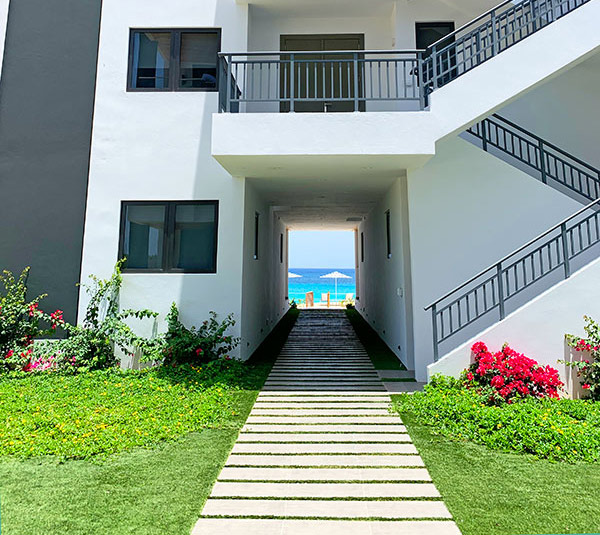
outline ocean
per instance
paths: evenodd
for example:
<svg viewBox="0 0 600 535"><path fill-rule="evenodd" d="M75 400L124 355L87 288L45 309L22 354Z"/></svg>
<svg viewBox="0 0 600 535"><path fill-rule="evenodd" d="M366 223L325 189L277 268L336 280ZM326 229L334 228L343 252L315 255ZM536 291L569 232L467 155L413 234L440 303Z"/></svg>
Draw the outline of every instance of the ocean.
<svg viewBox="0 0 600 535"><path fill-rule="evenodd" d="M335 291L335 279L321 278L321 276L335 271L337 271L351 278L337 279L337 300L341 301L345 299L346 295L352 293L354 298L356 292L355 273L355 269L327 268L290 268L289 272L302 276L299 278L289 278L289 283L288 294L290 303L294 298L297 302L301 299L304 302L307 292L313 291L315 302L320 301L322 293L330 292L331 300L336 300Z"/></svg>

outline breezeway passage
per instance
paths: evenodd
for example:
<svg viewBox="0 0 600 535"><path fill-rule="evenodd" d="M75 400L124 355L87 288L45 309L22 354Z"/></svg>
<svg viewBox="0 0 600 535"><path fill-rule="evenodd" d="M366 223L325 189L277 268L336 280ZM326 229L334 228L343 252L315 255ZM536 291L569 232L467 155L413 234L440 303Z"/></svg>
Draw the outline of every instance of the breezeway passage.
<svg viewBox="0 0 600 535"><path fill-rule="evenodd" d="M460 534L430 477L400 418L388 411L390 399L365 350L356 336L343 311L303 311L284 346L220 475L193 531L193 535L208 534L249 535L362 534L383 535Z"/></svg>

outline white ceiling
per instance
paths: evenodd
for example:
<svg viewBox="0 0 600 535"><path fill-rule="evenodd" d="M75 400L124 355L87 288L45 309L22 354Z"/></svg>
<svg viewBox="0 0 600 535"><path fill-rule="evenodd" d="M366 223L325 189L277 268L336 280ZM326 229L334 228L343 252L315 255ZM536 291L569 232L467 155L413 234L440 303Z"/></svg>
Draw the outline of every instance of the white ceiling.
<svg viewBox="0 0 600 535"><path fill-rule="evenodd" d="M254 188L272 208L286 225L293 230L348 230L356 228L360 220L366 217L371 210L397 179L392 177L385 177L368 180L352 178L334 177L336 178L288 178L247 179L250 186Z"/></svg>
<svg viewBox="0 0 600 535"><path fill-rule="evenodd" d="M306 18L316 18L333 16L356 17L366 16L370 17L389 16L393 13L394 0L312 0L239 0L239 3L245 3L260 11L268 11L270 15L282 15Z"/></svg>

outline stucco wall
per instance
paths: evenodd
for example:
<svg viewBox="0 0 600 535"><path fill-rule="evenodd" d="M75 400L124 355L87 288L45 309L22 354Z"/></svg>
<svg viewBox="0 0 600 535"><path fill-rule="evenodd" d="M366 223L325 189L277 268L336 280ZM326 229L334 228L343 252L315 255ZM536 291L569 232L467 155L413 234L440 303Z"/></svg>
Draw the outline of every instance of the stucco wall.
<svg viewBox="0 0 600 535"><path fill-rule="evenodd" d="M121 306L150 308L160 312L162 321L173 300L180 306L183 321L187 324L200 323L212 309L222 315L234 312L237 323L234 334L240 335L244 198L244 180L230 176L211 156L211 116L218 111L218 94L203 92L126 92L129 34L130 28L223 27L222 44L224 49L238 49L245 46L247 39L247 6L238 5L234 0L174 0L167 3L161 0L104 0L96 104L84 247L82 280L92 273L105 277L110 272L118 254L120 204L122 200L220 200L217 274L125 274ZM81 312L88 300L81 299Z"/></svg>
<svg viewBox="0 0 600 535"><path fill-rule="evenodd" d="M577 202L550 188L459 138L453 138L440 143L435 157L422 168L408 173L408 191L414 324L415 356L417 377L423 381L426 376L426 366L433 361L430 311L425 312L424 307L458 285L581 207ZM457 345L470 336L461 339L459 335L452 343ZM491 314L485 321L496 322Z"/></svg>
<svg viewBox="0 0 600 535"><path fill-rule="evenodd" d="M30 295L49 293L43 304L45 310L62 309L68 321L74 321L76 316L79 278L92 117L101 0L17 0L10 3L0 87L0 192L3 228L0 232L0 268L18 272L28 265L32 267L28 283ZM4 41L7 1L1 0L0 5L0 45Z"/></svg>
<svg viewBox="0 0 600 535"><path fill-rule="evenodd" d="M572 360L582 356L573 354L564 342L564 334L571 334L585 337L583 316L588 315L596 319L600 319L600 260L596 260L510 315L501 322L486 330L473 339L460 346L436 363L428 367L428 375L439 374L457 376L471 361L471 346L476 341L484 341L490 350L498 350L507 341L514 349L537 361L543 365L550 365L558 370L563 380L567 385L569 394L579 393L577 379L573 376L572 369L557 360Z"/></svg>
<svg viewBox="0 0 600 535"><path fill-rule="evenodd" d="M357 309L409 369L414 368L412 340L412 332L407 332L410 324L412 311L410 307L411 298L409 236L408 229L408 210L406 186L406 177L400 177L359 226L359 299L357 303ZM389 209L390 214L391 232L391 258L387 257L386 227L386 213ZM364 261L362 261L360 246L360 233L364 233Z"/></svg>
<svg viewBox="0 0 600 535"><path fill-rule="evenodd" d="M246 189L244 213L243 276L242 313L242 332L241 357L248 358L276 324L288 308L286 299L287 261L287 233L284 225L268 204L250 184L246 183ZM259 213L259 250L258 258L254 259L255 231L255 213ZM283 262L280 262L279 246L280 234L284 236Z"/></svg>

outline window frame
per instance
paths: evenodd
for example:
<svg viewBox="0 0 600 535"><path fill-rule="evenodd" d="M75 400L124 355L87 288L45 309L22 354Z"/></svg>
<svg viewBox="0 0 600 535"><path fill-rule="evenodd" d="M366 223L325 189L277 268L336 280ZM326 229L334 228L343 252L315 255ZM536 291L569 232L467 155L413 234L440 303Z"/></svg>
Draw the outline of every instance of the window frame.
<svg viewBox="0 0 600 535"><path fill-rule="evenodd" d="M360 249L361 263L364 263L365 259L365 244L364 231L360 231Z"/></svg>
<svg viewBox="0 0 600 535"><path fill-rule="evenodd" d="M121 201L121 209L119 231L118 260L126 256L124 250L127 207L132 206L165 206L164 232L161 268L129 268L125 265L122 269L123 273L141 273L180 274L184 273L197 274L217 274L219 219L219 200L156 201L136 201ZM215 213L214 251L212 261L213 269L207 270L189 269L172 267L174 252L174 241L176 214L177 205L214 205Z"/></svg>
<svg viewBox="0 0 600 535"><path fill-rule="evenodd" d="M204 92L211 93L219 91L221 71L219 67L219 58L218 54L221 50L222 40L222 28L210 28L204 27L202 28L130 28L128 56L127 92ZM137 33L163 33L170 34L171 38L169 78L168 77L169 88L139 88L133 86L133 68L134 60L133 53L134 35ZM179 87L181 67L181 35L187 33L212 33L217 35L216 82L216 88L185 88Z"/></svg>
<svg viewBox="0 0 600 535"><path fill-rule="evenodd" d="M260 213L255 211L254 218L254 248L253 259L258 261L259 257L259 250L260 228Z"/></svg>

